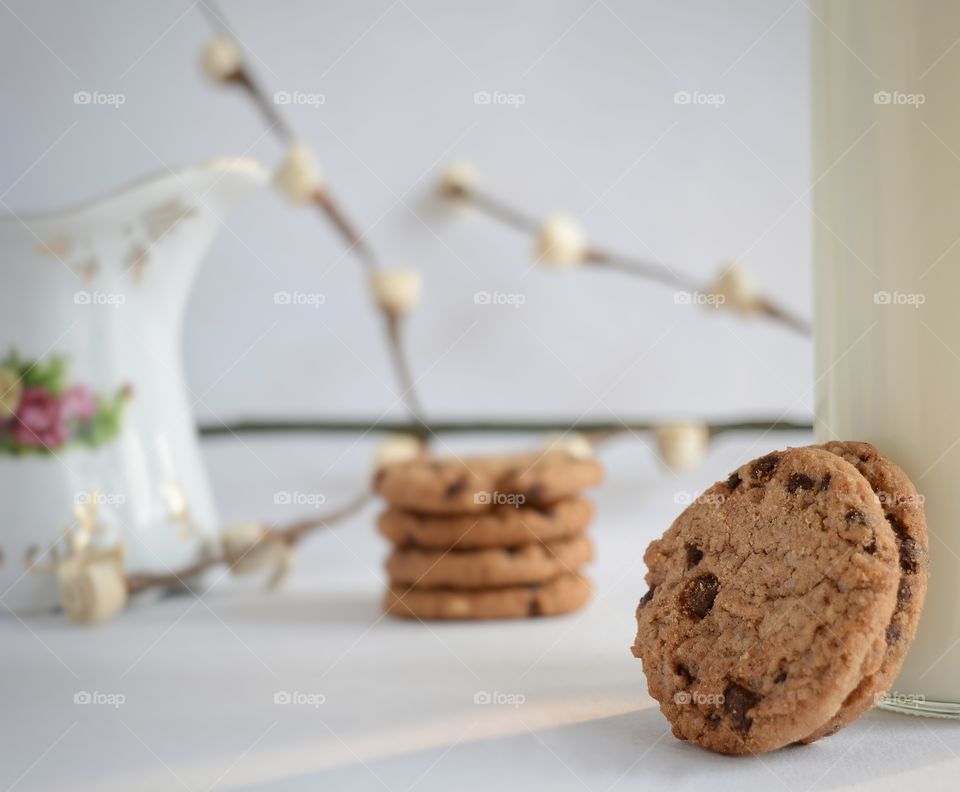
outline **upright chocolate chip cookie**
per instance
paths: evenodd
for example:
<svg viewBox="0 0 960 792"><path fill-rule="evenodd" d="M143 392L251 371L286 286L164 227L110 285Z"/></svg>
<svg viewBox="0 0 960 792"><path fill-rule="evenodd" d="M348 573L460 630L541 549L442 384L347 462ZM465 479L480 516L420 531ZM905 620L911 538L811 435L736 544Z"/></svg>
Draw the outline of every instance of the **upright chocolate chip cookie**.
<svg viewBox="0 0 960 792"><path fill-rule="evenodd" d="M913 484L902 469L884 457L871 444L851 441L833 441L818 447L836 455L853 465L868 482L878 497L887 520L893 529L899 553L900 575L894 612L884 634L884 654L882 663L876 673L867 675L847 698L837 713L830 721L802 741L807 743L832 734L852 722L877 703L878 697L889 690L898 674L909 646L915 634L927 588L928 542L923 501Z"/></svg>
<svg viewBox="0 0 960 792"><path fill-rule="evenodd" d="M432 514L463 514L483 512L497 505L545 507L575 495L583 489L599 484L602 479L602 467L597 460L577 458L559 450L540 454L523 454L494 457L478 457L410 460L392 464L380 469L374 480L374 489L395 508Z"/></svg>
<svg viewBox="0 0 960 792"><path fill-rule="evenodd" d="M632 652L642 660L650 691L678 737L723 754L761 753L801 740L827 722L865 675L878 671L884 656L877 648L894 612L900 565L894 533L866 479L849 462L821 449L791 449L769 454L747 464L703 493L646 552L648 590L637 608L638 631Z"/></svg>

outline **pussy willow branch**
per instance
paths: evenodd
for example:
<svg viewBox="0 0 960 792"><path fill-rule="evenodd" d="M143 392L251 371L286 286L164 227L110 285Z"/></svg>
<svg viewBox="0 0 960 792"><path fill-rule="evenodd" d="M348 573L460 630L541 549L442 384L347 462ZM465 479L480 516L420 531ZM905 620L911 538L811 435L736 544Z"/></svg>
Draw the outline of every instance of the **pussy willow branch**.
<svg viewBox="0 0 960 792"><path fill-rule="evenodd" d="M339 509L322 516L298 520L281 527L269 528L261 541L277 539L292 547L311 533L323 528L327 528L357 513L372 500L373 495L372 491L365 491ZM127 586L129 594L135 594L150 588L174 588L181 585L192 577L217 566L230 564L222 552L203 559L189 566L174 572L159 574L133 573L127 576Z"/></svg>
<svg viewBox="0 0 960 792"><path fill-rule="evenodd" d="M710 287L696 282L692 279L658 262L626 257L608 250L592 247L586 253L585 260L587 264L616 271L694 293L707 293ZM506 202L485 192L473 189L457 191L456 196L459 200L469 202L489 216L525 233L536 234L541 226L536 218L520 210ZM764 296L759 296L756 309L760 314L802 335L809 335L813 332L809 322Z"/></svg>
<svg viewBox="0 0 960 792"><path fill-rule="evenodd" d="M311 197L312 202L333 226L347 246L347 250L358 257L368 278L380 271L381 266L377 255L332 195L328 187L325 185L317 188ZM378 306L383 318L388 345L401 390L401 399L412 418L420 424L424 423L422 406L415 389L415 383L410 373L409 358L402 342L402 334L399 327L403 320ZM278 111L276 106L247 67L243 64L237 73L227 81L241 88L269 125L269 130L285 144L291 143L295 138L294 130ZM208 19L216 30L223 35L232 35L224 16L214 0L206 0L200 4Z"/></svg>

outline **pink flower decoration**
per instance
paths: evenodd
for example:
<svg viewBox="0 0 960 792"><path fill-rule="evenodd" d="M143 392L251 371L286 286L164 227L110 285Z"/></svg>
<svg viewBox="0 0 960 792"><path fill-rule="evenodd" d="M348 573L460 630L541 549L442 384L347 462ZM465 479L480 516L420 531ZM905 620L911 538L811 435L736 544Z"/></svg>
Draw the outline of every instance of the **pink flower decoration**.
<svg viewBox="0 0 960 792"><path fill-rule="evenodd" d="M65 419L75 418L84 421L90 420L96 414L97 404L94 396L84 385L76 385L66 389L61 398L61 408L62 414Z"/></svg>
<svg viewBox="0 0 960 792"><path fill-rule="evenodd" d="M29 388L24 390L13 423L13 436L18 443L29 446L54 449L64 444L69 439L69 429L62 413L60 402L53 396L42 388Z"/></svg>

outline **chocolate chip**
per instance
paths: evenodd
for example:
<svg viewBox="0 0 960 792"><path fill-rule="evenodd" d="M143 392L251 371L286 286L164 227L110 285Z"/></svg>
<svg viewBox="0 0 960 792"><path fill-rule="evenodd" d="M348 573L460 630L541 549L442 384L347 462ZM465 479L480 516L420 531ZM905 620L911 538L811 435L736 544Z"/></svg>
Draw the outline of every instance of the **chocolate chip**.
<svg viewBox="0 0 960 792"><path fill-rule="evenodd" d="M920 550L916 541L911 538L903 540L900 544L900 567L904 574L914 574L918 571Z"/></svg>
<svg viewBox="0 0 960 792"><path fill-rule="evenodd" d="M533 505L541 504L546 495L546 487L542 484L537 483L531 486L525 493L525 501Z"/></svg>
<svg viewBox="0 0 960 792"><path fill-rule="evenodd" d="M899 541L903 541L909 538L909 533L905 525L895 516L889 513L886 517L898 540Z"/></svg>
<svg viewBox="0 0 960 792"><path fill-rule="evenodd" d="M724 710L730 717L733 729L742 733L748 731L752 723L752 719L746 713L758 704L761 697L736 682L730 682L724 692Z"/></svg>
<svg viewBox="0 0 960 792"><path fill-rule="evenodd" d="M528 616L533 617L543 616L542 607L538 596L533 596L530 601L528 608Z"/></svg>
<svg viewBox="0 0 960 792"><path fill-rule="evenodd" d="M898 588L897 595L897 603L898 607L901 606L907 602L912 598L912 592L909 584L906 579L901 578Z"/></svg>
<svg viewBox="0 0 960 792"><path fill-rule="evenodd" d="M736 472L731 473L726 482L728 489L732 492L738 488L742 482L741 476Z"/></svg>
<svg viewBox="0 0 960 792"><path fill-rule="evenodd" d="M696 578L689 583L680 597L680 604L685 613L698 619L704 618L712 609L719 587L719 580L713 574L707 574Z"/></svg>
<svg viewBox="0 0 960 792"><path fill-rule="evenodd" d="M782 684L787 678L787 673L781 670L776 676L773 680L775 684Z"/></svg>
<svg viewBox="0 0 960 792"><path fill-rule="evenodd" d="M886 640L888 644L894 644L901 638L902 632L899 626L891 623L886 630Z"/></svg>
<svg viewBox="0 0 960 792"><path fill-rule="evenodd" d="M866 524L866 516L861 510L852 508L845 513L845 520L849 523L854 523L864 525Z"/></svg>
<svg viewBox="0 0 960 792"><path fill-rule="evenodd" d="M819 485L819 492L826 492L829 488L832 478L831 474L827 473L821 481Z"/></svg>
<svg viewBox="0 0 960 792"><path fill-rule="evenodd" d="M656 586L651 586L645 594L641 598L639 602L639 607L643 607L647 604L653 599L656 588Z"/></svg>
<svg viewBox="0 0 960 792"><path fill-rule="evenodd" d="M686 666L678 662L675 667L675 673L683 679L685 685L688 686L694 682L695 678Z"/></svg>
<svg viewBox="0 0 960 792"><path fill-rule="evenodd" d="M781 460L781 454L774 452L758 459L753 465L751 472L754 478L761 482L767 482L771 480Z"/></svg>
<svg viewBox="0 0 960 792"><path fill-rule="evenodd" d="M797 489L812 490L815 485L815 480L803 473L794 473L789 478L787 488L790 493L795 493Z"/></svg>
<svg viewBox="0 0 960 792"><path fill-rule="evenodd" d="M463 493L467 487L467 481L465 476L461 476L461 477L452 482L447 486L444 494L446 499L451 499Z"/></svg>
<svg viewBox="0 0 960 792"><path fill-rule="evenodd" d="M876 554L877 546L875 530L871 528L871 540L866 544L864 546L865 551L869 554Z"/></svg>
<svg viewBox="0 0 960 792"><path fill-rule="evenodd" d="M691 544L686 544L686 552L687 570L694 568L702 559L704 555L703 551L698 547Z"/></svg>

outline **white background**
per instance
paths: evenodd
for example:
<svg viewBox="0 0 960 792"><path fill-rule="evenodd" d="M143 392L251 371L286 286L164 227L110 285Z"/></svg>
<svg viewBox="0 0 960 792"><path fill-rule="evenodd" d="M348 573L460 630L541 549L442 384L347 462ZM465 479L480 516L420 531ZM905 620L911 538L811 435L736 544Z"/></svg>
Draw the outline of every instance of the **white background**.
<svg viewBox="0 0 960 792"><path fill-rule="evenodd" d="M223 6L264 88L324 94L323 106L282 108L290 123L317 151L332 189L387 265L420 267L426 292L409 329L413 366L431 415L662 416L811 413L810 342L778 327L674 304L672 290L612 273L532 271L531 240L476 213L449 211L432 197L442 163L465 157L477 163L486 187L538 216L561 209L581 218L595 244L668 263L704 281L727 259L740 258L766 291L804 316L810 316L809 103L808 11L792 2L486 2L239 2ZM199 55L212 30L197 4L186 2L7 2L0 9L0 97L5 117L0 129L0 196L15 211L50 209L81 201L151 171L246 152L274 166L283 152L243 93L209 84L200 70ZM186 377L194 393L206 393L200 420L271 414L373 415L397 410L391 369L358 265L314 211L290 207L279 195L263 192L229 217L198 279L186 322ZM273 305L277 289L325 294L323 308ZM521 309L473 304L478 290L521 293L527 300ZM121 108L74 105L75 90L124 94ZM676 90L724 94L721 108L674 104ZM523 94L521 107L475 105L477 90Z"/></svg>

